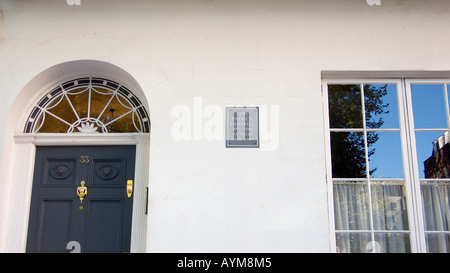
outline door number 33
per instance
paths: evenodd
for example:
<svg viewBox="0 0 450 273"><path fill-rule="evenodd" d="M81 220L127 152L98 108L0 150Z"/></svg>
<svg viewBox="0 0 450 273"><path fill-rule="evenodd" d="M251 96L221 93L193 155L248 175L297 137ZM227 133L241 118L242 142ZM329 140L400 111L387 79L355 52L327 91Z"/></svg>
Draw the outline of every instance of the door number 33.
<svg viewBox="0 0 450 273"><path fill-rule="evenodd" d="M80 159L79 160L80 164L88 164L90 161L89 156L80 156Z"/></svg>

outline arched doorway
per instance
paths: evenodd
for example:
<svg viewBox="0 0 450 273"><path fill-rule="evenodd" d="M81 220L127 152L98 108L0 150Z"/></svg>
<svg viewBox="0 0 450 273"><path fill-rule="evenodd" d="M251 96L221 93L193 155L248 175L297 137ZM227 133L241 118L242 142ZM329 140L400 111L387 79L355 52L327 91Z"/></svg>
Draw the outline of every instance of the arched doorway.
<svg viewBox="0 0 450 273"><path fill-rule="evenodd" d="M130 252L132 228L136 149L136 145L112 145L106 141L102 144L90 145L36 146L36 153L26 248L26 252L65 252L73 250L83 252ZM138 98L126 87L112 80L96 77L81 77L59 84L42 97L32 109L24 129L25 133L39 134L44 133L71 134L75 140L78 134L98 134L149 133L150 123L146 109Z"/></svg>
<svg viewBox="0 0 450 273"><path fill-rule="evenodd" d="M110 151L115 151L123 146L132 146L135 151L133 180L133 187L131 217L130 252L145 252L147 215L146 214L150 135L150 121L143 92L131 76L123 70L109 63L85 60L59 64L44 71L29 82L18 96L11 112L16 113L16 122L21 128L13 135L14 140L11 153L9 209L5 233L4 251L9 252L26 252L31 218L34 213L30 212L36 167L40 164L39 149L45 147L51 147L62 151L64 147L81 150L94 151L96 147L105 147ZM114 162L107 165L105 158L96 160L106 164L90 167L93 171L88 176L97 178L109 174L117 178ZM67 164L57 164L44 171L46 175L65 179L65 166L71 167ZM75 190L80 186L81 174L75 172L76 179L74 186ZM80 202L74 190L71 198ZM94 192L87 184L91 198ZM82 203L87 204L87 198Z"/></svg>

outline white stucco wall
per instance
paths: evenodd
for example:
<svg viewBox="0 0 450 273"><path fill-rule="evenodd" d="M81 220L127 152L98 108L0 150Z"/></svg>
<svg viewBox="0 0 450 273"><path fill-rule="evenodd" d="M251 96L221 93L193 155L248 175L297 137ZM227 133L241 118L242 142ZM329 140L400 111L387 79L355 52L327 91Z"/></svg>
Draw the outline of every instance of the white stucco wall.
<svg viewBox="0 0 450 273"><path fill-rule="evenodd" d="M324 0L318 1L296 0L215 0L157 1L81 0L81 5L70 6L64 0L42 0L24 1L0 0L0 8L3 12L2 37L0 41L0 122L1 160L0 187L8 192L10 185L10 160L13 150L13 134L19 132L23 125L16 123L28 114L13 106L24 104L28 98L17 96L36 75L58 64L78 60L98 60L120 67L136 80L147 99L152 125L150 152L150 192L147 239L147 252L330 252L321 84L321 72L332 70L406 70L449 70L450 59L448 38L450 2L444 0L424 1L416 0L404 1L382 0L379 6L369 6L365 0ZM172 110L181 104L189 106L193 115L195 100L202 103L201 112L209 105L217 105L224 110L226 105L258 105L279 110L279 123L273 124L262 115L261 122L270 129L279 128L279 142L263 139L261 149L226 149L223 140L208 140L192 133L192 140L175 140L170 130L178 118L172 116ZM11 217L8 198L0 198L0 219ZM0 249L4 249L5 236L8 232L7 220L0 220ZM204 116L202 120L205 124L211 118Z"/></svg>

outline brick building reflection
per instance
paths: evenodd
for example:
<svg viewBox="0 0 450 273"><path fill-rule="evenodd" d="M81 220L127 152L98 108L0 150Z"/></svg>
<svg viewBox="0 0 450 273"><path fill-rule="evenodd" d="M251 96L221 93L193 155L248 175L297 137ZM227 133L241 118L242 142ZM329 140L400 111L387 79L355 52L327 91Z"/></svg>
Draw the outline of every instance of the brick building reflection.
<svg viewBox="0 0 450 273"><path fill-rule="evenodd" d="M450 171L450 152L449 135L447 131L444 135L440 136L438 139L433 142L433 153L429 158L424 161L424 166L425 178L450 178L449 169Z"/></svg>

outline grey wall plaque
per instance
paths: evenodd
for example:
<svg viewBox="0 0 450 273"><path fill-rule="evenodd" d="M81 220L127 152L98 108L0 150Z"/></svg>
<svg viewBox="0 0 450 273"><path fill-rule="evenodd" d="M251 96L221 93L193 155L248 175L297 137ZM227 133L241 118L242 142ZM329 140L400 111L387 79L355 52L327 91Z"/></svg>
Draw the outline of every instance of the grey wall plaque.
<svg viewBox="0 0 450 273"><path fill-rule="evenodd" d="M238 107L226 107L226 147L229 148L237 147L248 148L259 148L259 107L250 107L240 106Z"/></svg>

